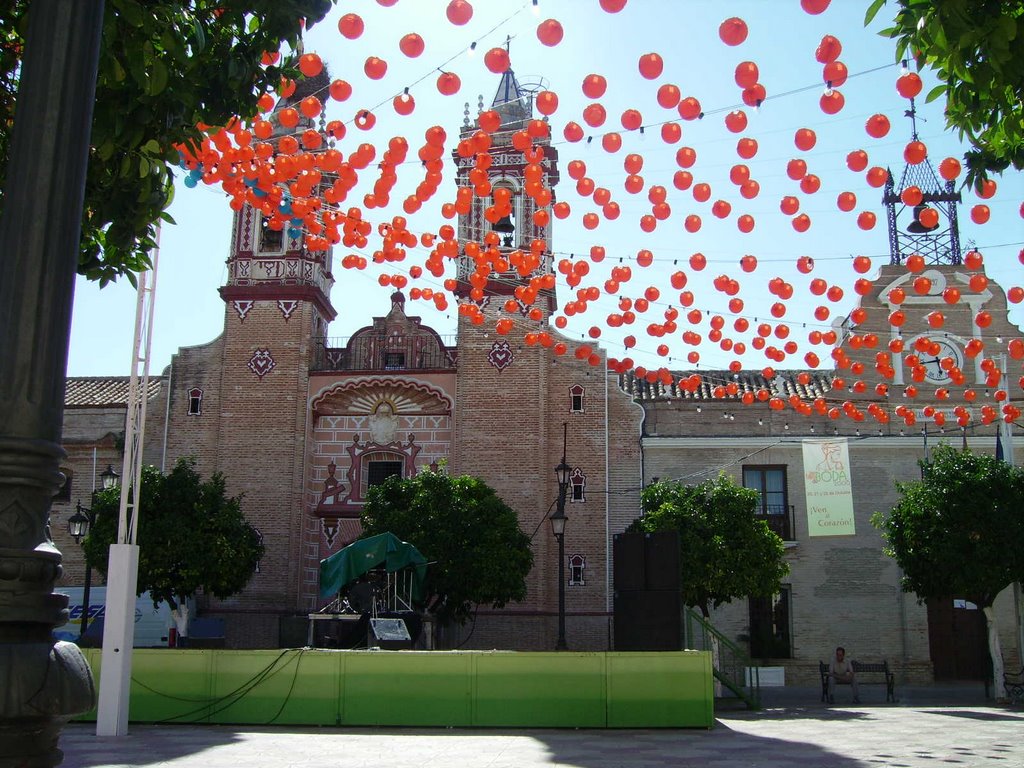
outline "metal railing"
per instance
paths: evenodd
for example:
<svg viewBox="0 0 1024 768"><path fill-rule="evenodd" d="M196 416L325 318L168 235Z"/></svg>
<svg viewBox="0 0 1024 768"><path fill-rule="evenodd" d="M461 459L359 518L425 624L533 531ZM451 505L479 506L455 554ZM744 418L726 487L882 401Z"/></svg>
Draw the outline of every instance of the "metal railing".
<svg viewBox="0 0 1024 768"><path fill-rule="evenodd" d="M795 541L795 510L793 505L763 505L756 513L757 518L765 520L768 524L769 528L785 541Z"/></svg>
<svg viewBox="0 0 1024 768"><path fill-rule="evenodd" d="M456 336L436 336L431 333L413 335L360 335L354 338L333 339L324 337L314 339L315 348L313 370L322 371L363 371L454 370L457 366Z"/></svg>
<svg viewBox="0 0 1024 768"><path fill-rule="evenodd" d="M752 710L760 709L760 689L758 668L743 649L724 635L692 608L686 606L684 613L685 646L690 649L711 651L713 661L713 675L721 684L744 702Z"/></svg>

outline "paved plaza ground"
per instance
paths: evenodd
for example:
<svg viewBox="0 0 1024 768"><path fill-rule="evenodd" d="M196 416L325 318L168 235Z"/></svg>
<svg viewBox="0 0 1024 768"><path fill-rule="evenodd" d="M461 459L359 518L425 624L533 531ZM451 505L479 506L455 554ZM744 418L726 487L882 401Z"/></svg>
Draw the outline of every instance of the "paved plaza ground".
<svg viewBox="0 0 1024 768"><path fill-rule="evenodd" d="M855 706L837 694L836 706L821 705L812 689L765 691L765 708L759 712L720 710L712 730L575 730L302 728L132 725L126 738L97 738L92 724L71 724L61 739L66 768L103 768L107 766L157 766L173 768L407 768L427 766L530 768L534 766L569 766L587 768L667 766L713 768L720 766L851 768L890 766L901 768L937 768L943 766L1018 768L1024 764L1024 709L988 705L980 688L902 690L898 704L884 704L884 696L864 695L865 703Z"/></svg>

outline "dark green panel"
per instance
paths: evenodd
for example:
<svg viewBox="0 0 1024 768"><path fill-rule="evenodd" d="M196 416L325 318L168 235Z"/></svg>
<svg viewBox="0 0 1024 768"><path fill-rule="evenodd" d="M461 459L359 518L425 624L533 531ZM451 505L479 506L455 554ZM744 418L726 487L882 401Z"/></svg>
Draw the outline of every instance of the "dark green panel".
<svg viewBox="0 0 1024 768"><path fill-rule="evenodd" d="M210 721L215 723L256 724L337 725L338 714L340 661L338 653L296 649L285 651L239 651L217 654L214 665L213 694L220 702L210 714Z"/></svg>
<svg viewBox="0 0 1024 768"><path fill-rule="evenodd" d="M642 727L712 727L714 719L712 677L710 654L696 651L655 653L607 653L608 687L608 713L607 726L615 728Z"/></svg>
<svg viewBox="0 0 1024 768"><path fill-rule="evenodd" d="M464 726L472 725L472 692L471 669L472 652L454 652L378 651L374 652L343 652L343 682L341 723L347 725Z"/></svg>
<svg viewBox="0 0 1024 768"><path fill-rule="evenodd" d="M534 653L490 652L475 655L476 680L474 724L482 726L587 727L605 727L605 655L597 653Z"/></svg>

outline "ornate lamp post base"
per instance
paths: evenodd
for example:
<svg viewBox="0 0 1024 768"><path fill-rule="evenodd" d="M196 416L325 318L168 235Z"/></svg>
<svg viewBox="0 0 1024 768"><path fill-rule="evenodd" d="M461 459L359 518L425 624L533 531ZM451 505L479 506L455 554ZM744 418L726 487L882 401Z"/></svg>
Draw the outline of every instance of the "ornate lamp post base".
<svg viewBox="0 0 1024 768"><path fill-rule="evenodd" d="M77 645L53 641L52 630L68 621L67 597L53 594L54 581L61 575L61 556L50 539L48 522L51 500L61 484L63 396L74 282L77 267L88 148L103 16L103 0L35 0L27 6L28 22L0 223L0 434L0 624L0 768L50 768L63 759L56 742L65 720L92 707L96 693L89 668Z"/></svg>

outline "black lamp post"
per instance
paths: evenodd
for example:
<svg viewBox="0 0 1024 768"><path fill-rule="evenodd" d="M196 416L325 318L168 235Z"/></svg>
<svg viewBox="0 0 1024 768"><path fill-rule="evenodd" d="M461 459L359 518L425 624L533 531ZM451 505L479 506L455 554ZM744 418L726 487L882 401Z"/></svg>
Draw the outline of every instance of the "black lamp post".
<svg viewBox="0 0 1024 768"><path fill-rule="evenodd" d="M78 545L87 536L95 524L96 514L91 508L83 507L80 501L76 505L76 511L68 521L68 531ZM82 613L80 623L79 644L83 639L87 631L90 615L91 583L91 574L92 568L87 554L85 554L85 574L82 599ZM107 467L100 475L103 491L117 486L119 475L109 463Z"/></svg>
<svg viewBox="0 0 1024 768"><path fill-rule="evenodd" d="M563 454L560 464L554 468L558 484L558 497L555 511L549 518L553 533L558 543L558 578L559 588L558 597L559 601L558 610L558 638L556 644L556 650L567 650L565 631L565 611L564 536L567 517L565 511L565 506L571 468L566 462L565 453L565 432L568 424L563 424Z"/></svg>

